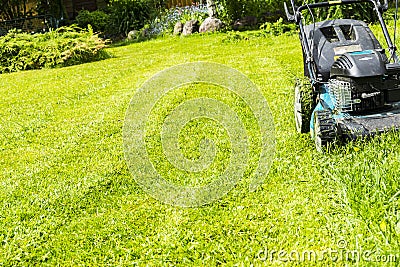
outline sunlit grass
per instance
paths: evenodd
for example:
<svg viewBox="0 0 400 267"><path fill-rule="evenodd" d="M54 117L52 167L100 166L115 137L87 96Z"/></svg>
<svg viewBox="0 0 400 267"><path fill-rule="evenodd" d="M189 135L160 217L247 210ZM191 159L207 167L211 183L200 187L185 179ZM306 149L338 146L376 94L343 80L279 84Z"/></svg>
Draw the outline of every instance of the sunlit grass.
<svg viewBox="0 0 400 267"><path fill-rule="evenodd" d="M377 253L398 253L399 224L398 207L399 140L398 134L389 134L381 138L346 145L329 154L317 154L308 135L300 135L295 132L293 116L293 80L302 75L302 56L297 36L254 38L231 43L223 42L225 36L221 34L189 37L160 39L109 49L115 57L104 61L60 69L22 72L0 76L0 243L0 264L9 265L57 264L62 265L140 265L195 266L269 264L258 259L258 252L265 249L293 251L338 249L337 241L346 240L348 249L371 250ZM196 61L207 61L225 64L246 74L260 89L268 102L275 121L277 144L277 151L275 161L263 186L255 192L249 192L246 182L241 183L221 200L200 208L186 209L161 204L144 193L136 184L125 163L122 142L122 128L126 109L137 88L148 79L163 69L177 64ZM223 143L226 133L213 130L218 125L202 121L198 125L190 124L181 133L193 133L194 140L183 134L181 142L186 158L198 158L196 139L204 135L222 140L222 148L229 150ZM162 109L153 118L156 127L162 119ZM332 261L327 260L312 264L325 266ZM169 109L177 99L171 96L172 104L163 104ZM224 165L224 151L217 169ZM168 172L168 164L164 164L164 171ZM228 102L234 104L232 97Z"/></svg>

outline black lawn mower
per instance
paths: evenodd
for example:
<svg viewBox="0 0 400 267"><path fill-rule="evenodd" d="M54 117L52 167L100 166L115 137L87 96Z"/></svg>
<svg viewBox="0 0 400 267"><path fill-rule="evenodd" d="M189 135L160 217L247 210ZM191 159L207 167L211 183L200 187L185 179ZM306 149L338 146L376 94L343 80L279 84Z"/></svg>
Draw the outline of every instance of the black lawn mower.
<svg viewBox="0 0 400 267"><path fill-rule="evenodd" d="M374 0L348 0L321 2L299 6L295 6L294 0L291 0L292 15L285 2L285 9L288 20L297 24L300 32L300 39L303 53L304 71L305 79L300 79L295 86L295 102L294 106L297 131L303 133L310 131L318 150L323 151L333 143L340 141L353 140L374 135L392 130L400 130L400 66L395 45L392 41L383 18L383 14L388 8L387 0L383 4ZM387 52L383 48L366 23L362 21L351 19L335 19L304 25L302 11L309 11L314 21L312 13L313 9L341 5L364 3L371 4L377 16L387 44Z"/></svg>

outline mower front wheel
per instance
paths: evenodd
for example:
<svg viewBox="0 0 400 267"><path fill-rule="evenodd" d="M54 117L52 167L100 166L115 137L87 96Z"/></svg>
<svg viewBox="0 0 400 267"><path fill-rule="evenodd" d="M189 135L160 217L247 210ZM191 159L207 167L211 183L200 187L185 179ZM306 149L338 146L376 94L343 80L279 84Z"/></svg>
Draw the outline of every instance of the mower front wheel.
<svg viewBox="0 0 400 267"><path fill-rule="evenodd" d="M319 110L314 112L314 130L313 134L317 151L322 152L326 151L337 139L337 127L335 122L330 111L326 110Z"/></svg>

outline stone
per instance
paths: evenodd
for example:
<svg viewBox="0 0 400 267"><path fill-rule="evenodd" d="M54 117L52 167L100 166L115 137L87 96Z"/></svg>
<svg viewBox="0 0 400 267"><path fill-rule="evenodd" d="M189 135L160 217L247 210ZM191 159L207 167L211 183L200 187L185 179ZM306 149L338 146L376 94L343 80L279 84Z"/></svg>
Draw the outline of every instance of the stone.
<svg viewBox="0 0 400 267"><path fill-rule="evenodd" d="M138 34L138 31L137 30L133 30L129 32L127 36L127 38L130 42L131 41L137 38Z"/></svg>
<svg viewBox="0 0 400 267"><path fill-rule="evenodd" d="M203 33L204 32L211 32L220 31L218 30L222 29L223 25L222 21L216 18L210 17L206 19L205 20L201 25L199 31L199 32Z"/></svg>
<svg viewBox="0 0 400 267"><path fill-rule="evenodd" d="M174 33L174 35L178 35L182 33L183 29L183 24L179 21L175 24L174 29L173 35Z"/></svg>
<svg viewBox="0 0 400 267"><path fill-rule="evenodd" d="M196 20L188 20L183 27L182 35L190 35L194 33L198 32L199 28L199 22Z"/></svg>

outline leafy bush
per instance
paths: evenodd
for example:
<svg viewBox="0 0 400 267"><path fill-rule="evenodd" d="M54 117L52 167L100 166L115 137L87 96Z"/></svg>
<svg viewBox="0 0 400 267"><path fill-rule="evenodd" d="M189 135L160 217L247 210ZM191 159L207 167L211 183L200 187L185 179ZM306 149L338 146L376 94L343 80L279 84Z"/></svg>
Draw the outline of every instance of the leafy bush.
<svg viewBox="0 0 400 267"><path fill-rule="evenodd" d="M180 20L183 24L184 23L191 20L198 20L200 24L209 16L208 13L207 6L205 5L193 5L187 7L181 8L179 9L180 15Z"/></svg>
<svg viewBox="0 0 400 267"><path fill-rule="evenodd" d="M90 25L92 26L94 31L99 32L105 32L110 22L110 15L106 14L104 11L98 10L92 12L85 10L81 10L78 14L76 18L76 22L79 27L86 28Z"/></svg>
<svg viewBox="0 0 400 267"><path fill-rule="evenodd" d="M103 59L110 56L104 50L105 42L94 33L90 26L86 31L76 27L62 27L55 30L42 34L37 34L33 35L14 30L8 33L6 36L0 37L0 73L11 72L34 69L49 68L73 65Z"/></svg>
<svg viewBox="0 0 400 267"><path fill-rule="evenodd" d="M220 17L225 23L229 24L237 19L247 16L256 16L260 21L264 17L270 14L283 9L283 1L252 0L254 1L242 0L216 0L217 6L217 11Z"/></svg>
<svg viewBox="0 0 400 267"><path fill-rule="evenodd" d="M237 19L247 16L253 16L257 17L259 21L264 22L269 20L271 23L271 17L276 20L276 16L283 16L283 1L279 0L254 0L250 1L246 0L217 0L217 9L219 16L225 23L229 24ZM377 19L373 14L372 5L369 3L358 3L358 4L339 6L335 6L328 8L315 9L313 12L314 17L317 21L322 20L340 18L348 18L359 19L367 21L374 21ZM322 1L304 1L295 0L296 5L301 5L307 2L311 3L314 2L320 2ZM307 11L304 12L308 23L312 21L310 16ZM290 3L290 0L285 2Z"/></svg>
<svg viewBox="0 0 400 267"><path fill-rule="evenodd" d="M108 9L110 13L110 28L107 30L112 33L118 33L122 34L127 35L129 31L134 30L138 30L144 27L149 20L157 13L157 1L151 0L110 0L109 7Z"/></svg>
<svg viewBox="0 0 400 267"><path fill-rule="evenodd" d="M247 41L258 38L263 37L267 37L283 35L290 35L296 33L296 26L293 24L288 24L284 23L282 18L275 22L276 23L271 23L267 22L262 25L258 31L245 31L247 32L231 31L227 32L222 41L224 43L236 43L240 41Z"/></svg>
<svg viewBox="0 0 400 267"><path fill-rule="evenodd" d="M103 10L99 10L91 12L84 10L80 11L76 19L76 23L81 27L86 27L90 24L96 32L101 32L110 37L119 37L123 35L127 36L129 32L133 30L138 31L147 27L151 21L155 21L154 18L160 13L159 11L162 4L163 0L110 0L107 7Z"/></svg>
<svg viewBox="0 0 400 267"><path fill-rule="evenodd" d="M289 34L290 34L296 31L296 25L292 23L288 24L283 22L283 20L281 17L279 20L273 23L267 22L260 26L260 28L264 33L276 36L288 33Z"/></svg>
<svg viewBox="0 0 400 267"><path fill-rule="evenodd" d="M357 3L357 4L338 6L334 6L323 8L313 10L313 14L315 21L319 21L335 19L344 18L348 18L366 21L367 22L376 22L377 18L373 10L373 6L369 3ZM312 23L313 19L308 11L304 11L304 16L307 23Z"/></svg>

